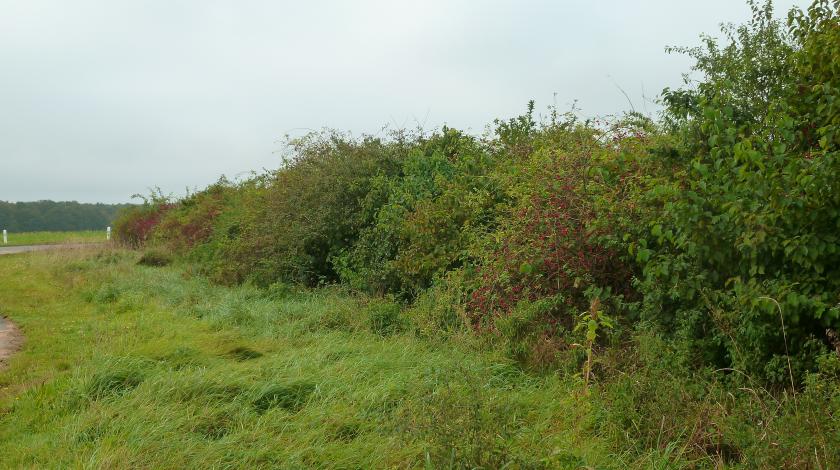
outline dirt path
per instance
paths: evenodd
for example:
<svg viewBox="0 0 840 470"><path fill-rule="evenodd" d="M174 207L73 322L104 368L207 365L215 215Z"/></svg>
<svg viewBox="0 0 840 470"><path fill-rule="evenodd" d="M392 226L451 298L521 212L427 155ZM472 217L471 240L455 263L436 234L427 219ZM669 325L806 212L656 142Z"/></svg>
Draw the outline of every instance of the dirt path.
<svg viewBox="0 0 840 470"><path fill-rule="evenodd" d="M0 369L4 369L7 364L7 359L15 352L19 349L23 342L23 336L19 329L13 323L2 317L0 317Z"/></svg>
<svg viewBox="0 0 840 470"><path fill-rule="evenodd" d="M64 244L50 244L32 245L10 246L4 246L0 245L0 255L14 254L34 251L38 251L60 249L70 249L92 247L103 245L102 243L66 243Z"/></svg>

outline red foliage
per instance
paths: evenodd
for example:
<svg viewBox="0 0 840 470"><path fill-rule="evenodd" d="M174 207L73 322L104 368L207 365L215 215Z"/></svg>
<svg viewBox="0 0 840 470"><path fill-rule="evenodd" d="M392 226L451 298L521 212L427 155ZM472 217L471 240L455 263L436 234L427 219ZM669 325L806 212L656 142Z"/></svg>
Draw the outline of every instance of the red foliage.
<svg viewBox="0 0 840 470"><path fill-rule="evenodd" d="M632 294L631 284L632 268L621 261L619 249L608 247L605 238L613 227L603 223L595 224L597 214L591 197L587 193L584 177L585 171L559 167L541 184L545 191L531 196L527 205L516 210L507 234L490 256L490 260L479 269L480 286L471 295L468 308L475 327L493 330L494 319L507 314L519 301L534 300L561 295L561 305L545 319L547 327L571 326L575 315L589 305L584 293L589 286L609 288L612 293L628 296Z"/></svg>
<svg viewBox="0 0 840 470"><path fill-rule="evenodd" d="M217 216L222 213L223 199L222 193L203 193L182 210L172 211L161 223L159 230L163 238L181 248L190 248L201 242L206 241L212 234L213 224Z"/></svg>
<svg viewBox="0 0 840 470"><path fill-rule="evenodd" d="M123 214L115 224L115 235L117 239L123 243L133 247L138 247L144 245L151 237L155 229L159 224L164 215L175 206L173 204L165 203L135 208Z"/></svg>

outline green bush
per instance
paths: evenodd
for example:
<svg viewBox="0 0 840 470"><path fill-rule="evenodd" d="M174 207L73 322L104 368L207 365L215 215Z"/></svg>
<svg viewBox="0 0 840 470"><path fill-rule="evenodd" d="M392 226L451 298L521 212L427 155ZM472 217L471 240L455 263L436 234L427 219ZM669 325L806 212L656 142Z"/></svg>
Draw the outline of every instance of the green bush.
<svg viewBox="0 0 840 470"><path fill-rule="evenodd" d="M341 277L355 288L376 293L388 292L411 298L428 288L434 279L465 264L471 258L469 247L475 236L492 226L498 214L497 206L504 200L498 184L490 175L498 163L477 140L458 131L444 127L442 131L416 143L403 161L399 174L374 180L377 198L368 198L367 208L374 216L372 223L363 230L357 243L338 259Z"/></svg>
<svg viewBox="0 0 840 470"><path fill-rule="evenodd" d="M815 367L814 359L827 343L826 332L840 329L840 154L837 145L840 126L834 101L838 93L834 79L840 58L825 51L836 51L840 38L837 7L818 1L807 16L795 15L789 31L771 18L769 7L755 9L752 23L731 31L725 48L708 38L705 48L690 50L705 77L699 86L666 94L669 115L682 131L682 167L674 179L651 192L662 200L662 210L647 223L647 233L639 233L631 246L644 272L639 288L645 295L643 317L656 321L680 336L696 339L696 351L703 360L737 368L772 382L787 384Z"/></svg>
<svg viewBox="0 0 840 470"><path fill-rule="evenodd" d="M225 192L220 211L213 219L212 228L207 239L192 246L187 254L187 258L198 265L201 272L217 282L225 284L233 284L245 282L253 271L256 258L251 250L260 234L255 228L262 213L271 174L263 174L239 183L233 188Z"/></svg>
<svg viewBox="0 0 840 470"><path fill-rule="evenodd" d="M614 335L601 335L595 349L606 347L640 321L683 347L690 368L711 365L734 368L767 383L798 388L840 328L840 128L837 70L840 63L837 1L817 0L807 12L792 11L787 25L774 19L771 6L750 2L754 18L745 26L725 28L723 41L704 36L700 48L671 49L693 57L700 79L663 93L664 115L658 122L635 113L613 119L580 121L571 113L535 120L533 101L523 115L495 122L492 131L480 138L446 127L429 135L400 132L381 138L356 138L335 132L314 133L289 142L289 153L280 168L234 184L224 179L175 203L158 193L122 215L115 226L117 239L133 248L152 243L187 259L216 283L247 283L268 288L268 301L289 295L295 285L318 286L339 283L358 291L413 304L398 323L428 338L471 328L500 337L510 353L524 363L543 364L557 356L580 338L579 317L595 300L618 321ZM391 313L370 325L341 311L323 320L381 332L391 331ZM237 324L252 323L252 314L234 309L225 316Z"/></svg>
<svg viewBox="0 0 840 470"><path fill-rule="evenodd" d="M114 235L115 241L129 248L137 248L143 246L153 238L159 223L165 214L174 207L173 201L158 188L152 191L148 197L136 194L132 197L142 199L144 204L127 206L118 212L114 225Z"/></svg>
<svg viewBox="0 0 840 470"><path fill-rule="evenodd" d="M218 181L202 191L189 195L182 199L164 214L155 230L155 241L169 246L171 250L185 252L200 243L207 241L213 233L216 218L220 215L223 210L229 208L231 195L237 189L234 184L223 177Z"/></svg>
<svg viewBox="0 0 840 470"><path fill-rule="evenodd" d="M494 231L485 236L474 249L479 258L474 267L470 281L473 286L467 308L472 324L479 329L499 334L509 344L511 353L523 363L544 364L564 348L562 339L575 329L579 313L586 311L595 297L609 306L612 313L630 316L626 304L638 299L631 283L638 266L628 254L622 236L644 218L637 200L662 170L657 156L648 150L661 139L656 127L647 120L631 116L623 120L602 123L600 128L569 120L549 122L532 131L531 153L521 160L509 176L509 190L515 199Z"/></svg>
<svg viewBox="0 0 840 470"><path fill-rule="evenodd" d="M292 154L281 169L265 177L252 210L245 223L236 229L235 241L227 252L244 271L238 277L252 280L261 286L281 281L314 285L336 281L338 277L333 261L335 257L353 245L363 227L367 226L372 215L364 209L363 202L370 197L373 179L379 175L387 176L398 170L397 162L403 152L403 144L398 140L388 143L372 138L357 140L334 133L310 134L292 142Z"/></svg>

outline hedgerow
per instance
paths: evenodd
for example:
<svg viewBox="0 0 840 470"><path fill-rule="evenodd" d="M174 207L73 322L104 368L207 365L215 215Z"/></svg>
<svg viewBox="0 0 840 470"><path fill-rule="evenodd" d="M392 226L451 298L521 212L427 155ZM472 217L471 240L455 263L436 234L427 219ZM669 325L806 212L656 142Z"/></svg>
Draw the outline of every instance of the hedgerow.
<svg viewBox="0 0 840 470"><path fill-rule="evenodd" d="M633 329L649 329L681 347L689 366L733 369L770 385L798 388L831 348L840 328L840 71L839 1L818 0L806 11L792 10L787 24L774 19L771 6L751 4L755 17L742 27L726 27L722 41L706 36L699 48L671 49L694 58L696 79L662 94L663 116L656 120L633 113L616 118L583 121L552 109L547 119L535 119L533 102L522 116L496 121L490 132L478 137L447 127L435 132L398 132L386 137L354 137L336 132L314 133L290 142L289 153L280 168L238 183L221 182L179 201L155 200L123 214L116 235L128 245L165 244L219 282L315 286L337 283L413 305L418 333L464 328L501 339L520 362L550 364L567 355L581 362L580 345L585 343L588 355L625 340Z"/></svg>
<svg viewBox="0 0 840 470"><path fill-rule="evenodd" d="M149 198L143 198L143 205L133 206L120 212L114 223L114 235L116 240L125 245L134 248L142 247L154 237L156 229L162 218L175 204L159 191L151 193Z"/></svg>
<svg viewBox="0 0 840 470"><path fill-rule="evenodd" d="M773 382L790 384L815 367L814 360L829 344L828 336L840 326L840 166L837 74L840 64L837 4L816 1L807 14L793 12L787 29L770 16L771 10L754 8L754 18L749 24L729 31L729 44L722 49L709 39L704 48L691 50L704 77L700 85L665 94L666 111L681 139L680 176L653 189L663 202L662 209L633 244L643 275L638 286L645 296L643 315L681 336L695 339L695 352L705 360L742 370Z"/></svg>
<svg viewBox="0 0 840 470"><path fill-rule="evenodd" d="M373 215L371 224L364 228L356 244L336 258L343 281L358 289L376 293L392 293L411 298L431 286L433 281L445 273L469 263L473 256L469 249L475 238L486 232L494 224L504 202L505 195L493 177L493 172L500 163L480 141L453 129L445 128L440 132L416 141L403 160L399 173L374 180L375 191L365 201L365 211Z"/></svg>

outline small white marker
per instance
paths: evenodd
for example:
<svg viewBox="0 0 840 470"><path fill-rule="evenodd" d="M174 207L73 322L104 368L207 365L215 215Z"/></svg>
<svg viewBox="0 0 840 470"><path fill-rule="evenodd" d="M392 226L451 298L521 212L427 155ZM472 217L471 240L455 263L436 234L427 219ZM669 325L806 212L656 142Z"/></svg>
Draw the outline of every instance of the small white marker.
<svg viewBox="0 0 840 470"><path fill-rule="evenodd" d="M7 235L7 231L5 228L3 231L3 243L6 244L8 243Z"/></svg>
<svg viewBox="0 0 840 470"><path fill-rule="evenodd" d="M109 225L106 230L106 240L110 240L111 238L111 228Z"/></svg>

